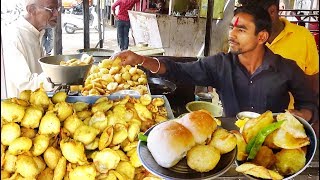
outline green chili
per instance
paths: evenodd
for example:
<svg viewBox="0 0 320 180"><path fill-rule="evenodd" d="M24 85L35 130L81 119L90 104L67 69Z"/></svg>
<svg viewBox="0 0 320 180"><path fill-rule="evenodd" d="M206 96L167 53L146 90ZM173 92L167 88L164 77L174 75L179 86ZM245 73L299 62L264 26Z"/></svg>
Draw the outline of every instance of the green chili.
<svg viewBox="0 0 320 180"><path fill-rule="evenodd" d="M255 136L254 137L250 139L246 147L246 153L249 153L254 144L257 137L257 135Z"/></svg>
<svg viewBox="0 0 320 180"><path fill-rule="evenodd" d="M284 121L279 121L274 123L273 123L265 127L257 134L255 139L254 144L250 150L250 152L248 156L248 159L254 159L259 150L263 143L266 137L271 133L277 129L281 127L281 126Z"/></svg>
<svg viewBox="0 0 320 180"><path fill-rule="evenodd" d="M144 135L143 133L139 133L138 136L138 138L140 141L147 142L147 140L148 136Z"/></svg>

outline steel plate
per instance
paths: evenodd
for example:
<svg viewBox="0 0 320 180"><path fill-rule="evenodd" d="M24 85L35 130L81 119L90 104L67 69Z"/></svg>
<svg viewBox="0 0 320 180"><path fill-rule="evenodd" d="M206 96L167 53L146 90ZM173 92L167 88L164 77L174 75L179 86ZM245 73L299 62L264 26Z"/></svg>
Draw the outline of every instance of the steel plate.
<svg viewBox="0 0 320 180"><path fill-rule="evenodd" d="M202 173L196 171L190 168L187 164L186 158L181 159L178 164L170 168L164 168L157 164L147 146L146 142L139 141L137 149L138 154L139 158L143 165L147 170L155 175L165 179L178 180L187 179L198 180L213 179L218 177L228 171L231 166L234 162L236 157L236 152L237 152L236 148L230 152L225 154L221 155L219 162L214 169L208 172ZM156 125L146 131L144 135L148 135L150 132ZM228 122L222 122L222 126L225 123L230 123Z"/></svg>

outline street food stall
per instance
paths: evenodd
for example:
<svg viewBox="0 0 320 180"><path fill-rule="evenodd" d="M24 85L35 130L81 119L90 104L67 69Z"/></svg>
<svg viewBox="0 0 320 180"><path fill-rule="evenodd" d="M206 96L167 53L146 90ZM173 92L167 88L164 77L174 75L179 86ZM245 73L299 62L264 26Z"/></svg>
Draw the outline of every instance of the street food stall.
<svg viewBox="0 0 320 180"><path fill-rule="evenodd" d="M42 57L39 61L49 75L52 82L62 88L50 94L40 89L34 91L24 90L18 98L4 99L1 105L2 128L1 132L2 140L3 176L8 177L16 176L41 178L51 173L54 176L75 179L86 177L90 179L100 179L108 177L117 177L121 179L142 179L147 177L157 179L211 179L216 178L247 179L258 175L246 171L240 172L236 169L246 161L237 160L240 149L236 147L235 140L233 146L223 145L223 149L229 146L229 150L222 154L216 153L214 157L219 157L212 169L206 172L200 172L188 164L189 158L183 156L177 164L171 167L163 167L153 155L155 148L148 147L148 142L144 138L151 138L151 131L162 124L176 122L172 120L186 119L192 113L200 113L200 111L191 112L186 109L186 104L194 99L194 86L171 81L164 83L153 79L160 78L149 72L141 70L136 67L121 67L116 63L120 60L111 61L107 57L93 61L90 56L77 55ZM306 158L300 169L291 175L285 175L285 179L296 178L308 178L315 179L319 178L319 141L310 125L303 118L296 117L298 122L303 125L307 138L306 153L300 153L293 155ZM216 117L210 116L207 112L201 111L202 115L207 117L209 122L216 122L215 128L212 133L221 130L229 135L233 136L231 132L238 131L237 120L249 117ZM142 89L130 89L139 92L137 96L131 91L117 91L117 87L130 87L131 85ZM72 94L70 86L84 84L84 88L77 94ZM19 157L13 170L12 168L13 157ZM115 79L114 83L105 84L111 76ZM208 140L209 144L222 141L218 135L216 141ZM196 152L194 156L202 159L210 158L210 156L199 156ZM185 61L195 61L197 58L184 58ZM168 141L158 141L165 145ZM150 87L154 85L158 85L157 89ZM165 148L165 153L171 150ZM34 165L41 162L41 166ZM210 126L204 126L206 130ZM182 60L177 57L176 61Z"/></svg>
<svg viewBox="0 0 320 180"><path fill-rule="evenodd" d="M56 55L39 59L40 64L49 77L48 79L56 88L51 92L46 92L41 88L34 91L24 90L17 98L1 99L1 150L2 178L16 178L85 179L238 179L254 179L279 177L278 172L253 164L239 171L239 167L245 167L247 159L242 156L250 141L246 135L245 149L241 143L245 133L252 135L254 125L247 129L243 126L248 122L258 123L267 119L260 115L253 117L248 116L222 117L207 112L187 109L185 105L195 100L194 86L169 79L165 80L156 75L136 66L120 66L119 59L111 60L109 56L88 56L79 52L90 52L90 48L84 48L74 55ZM142 45L133 50L141 54L148 52L162 57L169 56L179 63L197 61L196 57L204 46L206 23L205 18L157 14L130 11L130 15L133 25L135 38ZM284 158L284 166L289 166L290 173L282 170L281 179L319 179L319 140L311 126L302 118L295 116L290 121L299 127L298 131L287 122L288 129L302 134L304 138L281 136L280 140L288 144L287 140L298 146L298 150ZM199 113L198 124L205 120L207 124L200 128L207 133L202 137L198 138L201 133L190 129L198 126L187 126L192 113ZM223 38L213 36L211 43L219 44L210 48L211 53L225 48ZM179 127L183 129L189 139L185 144L190 143L190 148L183 147L185 135L177 136ZM258 140L254 140L249 152L257 152L260 148ZM291 151L277 142L274 152ZM167 123L173 132L170 137L166 136L169 132L159 128ZM214 19L215 27L226 26L223 20ZM180 145L180 150L172 159L171 155L176 144ZM266 126L254 133L267 139L265 132L259 134ZM281 123L274 122L273 131L280 129ZM268 118L276 118L278 114L267 112ZM225 28L215 28L214 33L220 33ZM169 167L161 162L162 158L169 161ZM219 151L213 150L209 146L220 147ZM263 161L271 157L259 156ZM191 56L182 59L174 56ZM178 138L170 145L170 139ZM222 18L229 18L225 13ZM290 169L293 163L295 170ZM159 141L151 142L152 138ZM253 121L260 117L260 121ZM272 132L268 125L268 132ZM233 7L225 6L231 10ZM216 142L224 144L219 146ZM277 168L282 169L282 164Z"/></svg>

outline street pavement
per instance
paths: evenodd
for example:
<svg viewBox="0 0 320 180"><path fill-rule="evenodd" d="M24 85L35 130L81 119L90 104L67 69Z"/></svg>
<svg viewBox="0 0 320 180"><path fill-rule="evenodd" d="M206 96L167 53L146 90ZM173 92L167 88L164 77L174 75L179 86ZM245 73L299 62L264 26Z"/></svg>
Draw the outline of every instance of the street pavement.
<svg viewBox="0 0 320 180"><path fill-rule="evenodd" d="M84 48L83 44L84 40L84 34L83 30L78 30L73 34L67 34L65 30L63 28L62 30L62 40L63 54L76 54L78 49L82 49ZM116 27L112 26L107 23L105 23L105 28L104 39L103 48L106 49L113 50L116 52L120 51L120 50L117 44L117 31ZM99 41L99 35L98 31L92 28L91 30L90 28L90 48L95 48ZM130 31L129 33L129 46L133 46L134 42Z"/></svg>

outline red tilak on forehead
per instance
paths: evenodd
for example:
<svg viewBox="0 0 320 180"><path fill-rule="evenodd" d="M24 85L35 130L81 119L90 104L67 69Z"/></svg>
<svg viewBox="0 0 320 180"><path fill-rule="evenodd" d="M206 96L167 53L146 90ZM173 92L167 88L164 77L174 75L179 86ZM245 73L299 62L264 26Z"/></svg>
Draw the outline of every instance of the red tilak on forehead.
<svg viewBox="0 0 320 180"><path fill-rule="evenodd" d="M239 21L239 17L237 17L236 21L234 23L234 27L236 27L237 26Z"/></svg>

